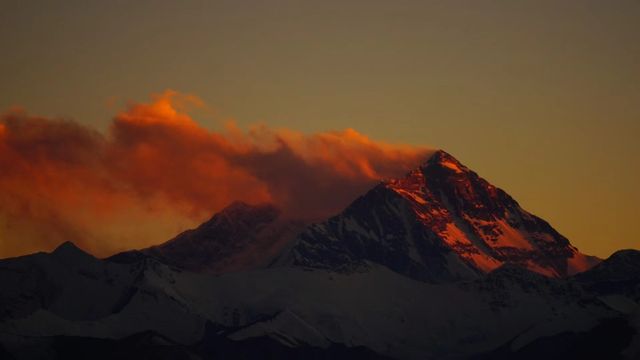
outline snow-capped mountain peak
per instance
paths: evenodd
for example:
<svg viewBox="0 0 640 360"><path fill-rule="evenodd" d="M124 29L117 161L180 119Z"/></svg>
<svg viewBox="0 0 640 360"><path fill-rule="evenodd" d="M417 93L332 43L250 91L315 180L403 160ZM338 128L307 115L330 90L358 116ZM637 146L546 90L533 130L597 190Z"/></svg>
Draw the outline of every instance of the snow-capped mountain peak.
<svg viewBox="0 0 640 360"><path fill-rule="evenodd" d="M583 255L545 221L527 212L505 192L489 183L449 154L440 149L421 166L409 172L405 177L384 181L352 204L339 215L312 227L299 236L298 242L285 258L292 264L315 267L351 267L368 262L379 263L405 275L428 281L444 281L448 279L471 278L491 271L506 263L513 263L550 277L562 277L584 270L597 263L597 259Z"/></svg>

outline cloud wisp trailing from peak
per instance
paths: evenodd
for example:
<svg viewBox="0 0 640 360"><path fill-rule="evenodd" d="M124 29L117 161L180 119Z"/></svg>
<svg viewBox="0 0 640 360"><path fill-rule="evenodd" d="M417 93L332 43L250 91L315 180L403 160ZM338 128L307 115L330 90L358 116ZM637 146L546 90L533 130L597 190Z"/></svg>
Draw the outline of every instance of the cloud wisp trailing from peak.
<svg viewBox="0 0 640 360"><path fill-rule="evenodd" d="M40 250L48 250L63 241L70 240L98 255L106 255L123 249L159 243L188 226L192 226L233 201L239 200L251 203L274 202L286 213L301 217L318 218L336 212L381 179L400 175L427 157L430 149L374 141L352 129L306 134L287 129L271 129L266 126L255 126L246 131L229 122L222 133L211 131L200 126L185 110L191 105L200 103L197 98L169 91L154 96L152 102L131 104L114 118L106 135L73 121L32 116L23 111L12 111L0 117L0 258Z"/></svg>

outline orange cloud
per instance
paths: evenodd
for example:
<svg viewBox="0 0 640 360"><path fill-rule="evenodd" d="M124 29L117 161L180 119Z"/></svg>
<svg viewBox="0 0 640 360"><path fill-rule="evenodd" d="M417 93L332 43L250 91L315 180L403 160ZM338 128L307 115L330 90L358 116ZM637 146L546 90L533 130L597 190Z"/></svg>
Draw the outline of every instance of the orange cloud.
<svg viewBox="0 0 640 360"><path fill-rule="evenodd" d="M327 216L338 211L380 179L399 175L426 158L429 149L374 141L352 129L319 133L310 135L287 129L271 129L263 125L244 131L230 122L224 132L213 132L198 125L186 112L191 106L203 106L197 98L169 91L155 96L151 103L132 104L115 117L106 136L72 121L34 117L20 111L11 112L0 118L0 256L14 255L41 249L49 249L61 241L70 240L99 255L106 255L125 248L146 246L161 242L185 227L194 225L236 199L252 203L274 202L288 214L310 218Z"/></svg>

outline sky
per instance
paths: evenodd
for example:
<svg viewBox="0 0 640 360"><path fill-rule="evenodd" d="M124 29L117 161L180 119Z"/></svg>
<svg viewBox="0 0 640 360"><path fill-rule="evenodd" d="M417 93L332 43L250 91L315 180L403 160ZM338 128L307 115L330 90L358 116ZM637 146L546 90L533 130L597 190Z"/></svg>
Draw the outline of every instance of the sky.
<svg viewBox="0 0 640 360"><path fill-rule="evenodd" d="M40 249L49 250L64 238L93 238L84 245L103 255L122 248L164 241L175 233L206 218L234 197L250 197L219 178L226 171L237 172L233 180L261 182L251 199L290 199L300 193L276 188L285 181L259 166L267 148L285 143L281 172L295 165L329 179L348 185L338 202L324 205L329 210L348 200L348 193L363 189L375 178L397 173L433 148L442 148L519 201L524 208L545 219L583 252L604 257L621 248L639 248L640 161L640 1L197 1L5 1L0 2L0 109L16 133L21 128L21 167L9 169L15 155L4 148L5 170L29 174L29 182L5 176L4 195L0 195L0 256L12 256ZM219 186L209 190L207 181L190 183L195 192L173 190L195 176L185 175L162 184L156 181L159 169L169 172L194 153L174 149L193 144L200 154L225 149L214 170L196 164L179 170L195 172ZM155 153L130 147L150 130L175 151ZM34 166L41 163L53 169L64 167L77 177L49 179L50 173ZM73 145L67 154L51 143L51 134L61 135ZM333 146L360 154L356 163L344 163ZM84 165L98 158L100 165L87 178ZM101 188L113 189L112 195L99 200L94 196ZM146 156L157 160L153 169L143 167ZM124 175L116 181L101 173L114 171ZM148 193L149 180L160 190Z"/></svg>

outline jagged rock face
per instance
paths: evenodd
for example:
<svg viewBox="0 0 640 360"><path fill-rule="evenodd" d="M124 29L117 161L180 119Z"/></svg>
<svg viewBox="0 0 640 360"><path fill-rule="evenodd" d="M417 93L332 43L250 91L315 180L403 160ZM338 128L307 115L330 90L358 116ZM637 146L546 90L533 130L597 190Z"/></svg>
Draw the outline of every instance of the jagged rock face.
<svg viewBox="0 0 640 360"><path fill-rule="evenodd" d="M441 281L463 278L472 278L495 269L505 263L514 263L547 276L562 277L587 269L597 263L597 259L583 255L545 221L525 211L508 194L485 181L444 151L437 151L424 165L412 171L404 178L383 182L352 204L343 212L325 222L312 226L298 237L296 245L280 259L280 263L327 268L353 268L371 262L380 263L398 272L420 280Z"/></svg>
<svg viewBox="0 0 640 360"><path fill-rule="evenodd" d="M142 250L142 253L156 258L170 265L193 271L218 273L250 269L266 265L270 259L274 256L298 233L307 225L300 221L283 219L279 210L271 204L251 205L245 203L237 202L232 204L195 229L186 231L165 243Z"/></svg>

